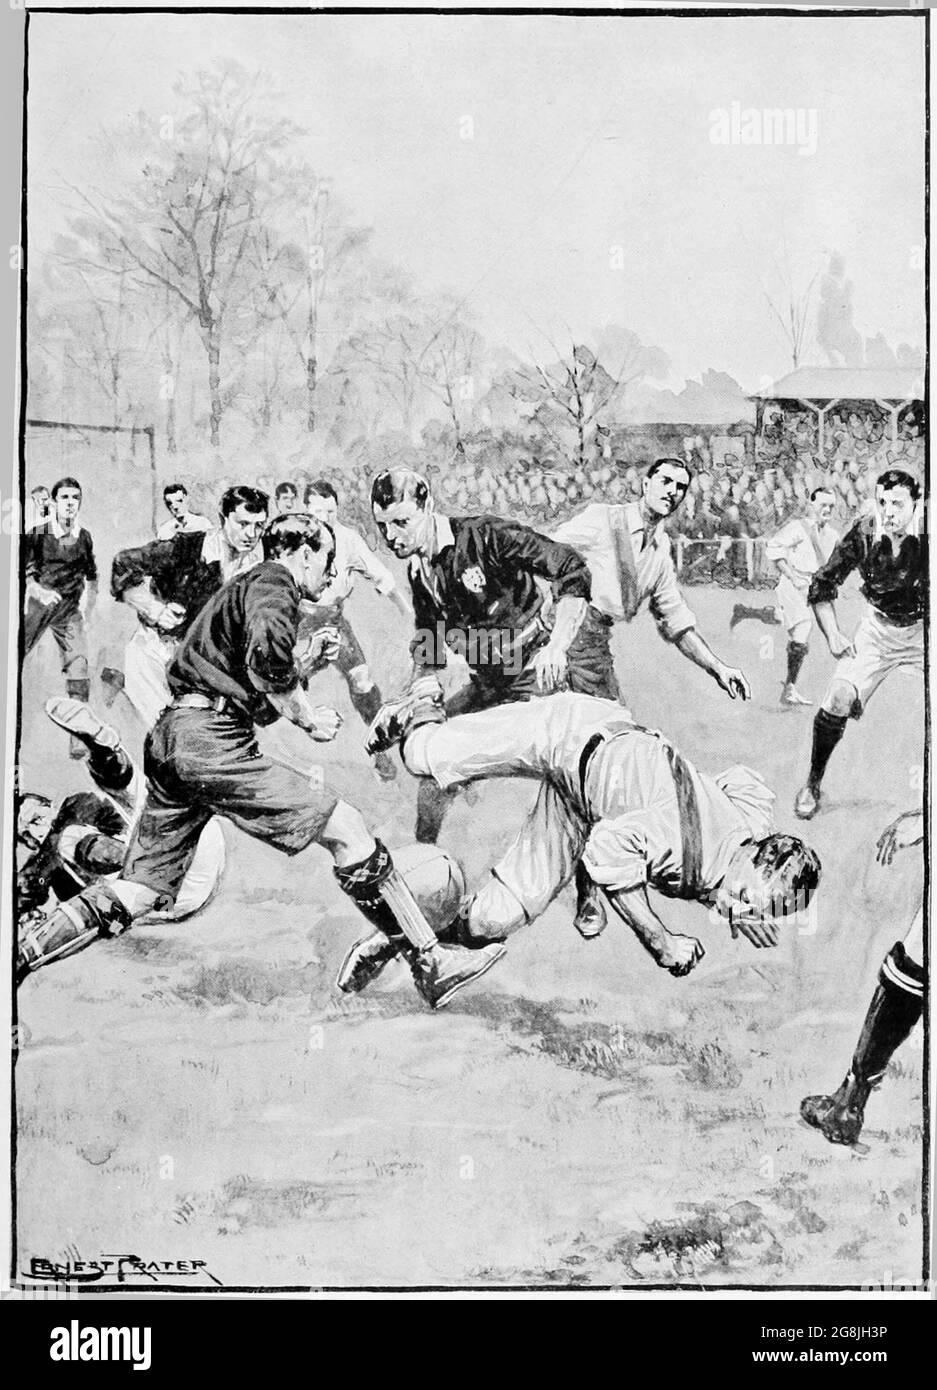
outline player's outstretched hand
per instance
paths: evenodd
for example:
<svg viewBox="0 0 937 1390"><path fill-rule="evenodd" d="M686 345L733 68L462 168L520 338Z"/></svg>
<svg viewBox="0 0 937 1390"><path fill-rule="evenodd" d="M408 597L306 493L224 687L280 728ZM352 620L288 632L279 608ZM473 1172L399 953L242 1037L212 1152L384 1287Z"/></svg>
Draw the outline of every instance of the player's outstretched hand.
<svg viewBox="0 0 937 1390"><path fill-rule="evenodd" d="M324 742L334 740L343 721L342 716L338 711L329 707L320 706L313 709L312 714L314 722L308 731L312 740Z"/></svg>
<svg viewBox="0 0 937 1390"><path fill-rule="evenodd" d="M669 933L666 954L658 963L676 978L688 975L703 958L705 954L704 948L699 940L685 935Z"/></svg>
<svg viewBox="0 0 937 1390"><path fill-rule="evenodd" d="M296 645L296 664L301 674L309 676L326 664L334 663L338 658L341 646L341 637L338 629L333 626L324 626Z"/></svg>
<svg viewBox="0 0 937 1390"><path fill-rule="evenodd" d="M886 867L891 864L897 851L922 842L924 833L922 811L910 811L902 814L884 830L877 843L876 859Z"/></svg>
<svg viewBox="0 0 937 1390"><path fill-rule="evenodd" d="M740 697L743 701L751 698L751 689L746 677L740 669L723 666L716 669L715 677L721 688L733 699Z"/></svg>
<svg viewBox="0 0 937 1390"><path fill-rule="evenodd" d="M733 939L737 938L740 932L756 949L774 947L778 944L779 932L778 924L770 920L739 918L732 917L730 928Z"/></svg>
<svg viewBox="0 0 937 1390"><path fill-rule="evenodd" d="M176 630L185 619L186 611L182 604L175 602L167 602L160 607L155 616L155 624L161 631L170 633Z"/></svg>
<svg viewBox="0 0 937 1390"><path fill-rule="evenodd" d="M544 693L562 689L566 681L568 670L567 652L556 647L552 642L549 642L534 655L532 666L536 674L538 688Z"/></svg>

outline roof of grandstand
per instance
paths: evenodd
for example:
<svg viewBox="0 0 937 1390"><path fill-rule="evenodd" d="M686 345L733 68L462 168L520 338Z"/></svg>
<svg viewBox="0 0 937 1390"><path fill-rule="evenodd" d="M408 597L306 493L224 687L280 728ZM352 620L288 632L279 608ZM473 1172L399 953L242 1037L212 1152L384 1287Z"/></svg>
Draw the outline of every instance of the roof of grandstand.
<svg viewBox="0 0 937 1390"><path fill-rule="evenodd" d="M839 399L848 401L887 400L899 401L923 400L923 377L921 371L904 368L805 367L796 369L775 382L769 389L753 393L753 398L772 400L799 400L818 401Z"/></svg>

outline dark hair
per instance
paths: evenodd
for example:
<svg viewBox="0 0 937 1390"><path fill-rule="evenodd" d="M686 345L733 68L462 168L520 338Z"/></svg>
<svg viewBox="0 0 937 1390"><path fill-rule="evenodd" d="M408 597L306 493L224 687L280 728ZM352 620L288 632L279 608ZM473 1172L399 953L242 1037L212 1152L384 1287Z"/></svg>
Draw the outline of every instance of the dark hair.
<svg viewBox="0 0 937 1390"><path fill-rule="evenodd" d="M266 493L258 489L244 485L237 485L227 489L222 496L220 503L220 514L223 520L238 507L243 505L251 512L267 512L269 508L269 498Z"/></svg>
<svg viewBox="0 0 937 1390"><path fill-rule="evenodd" d="M410 469L399 468L383 471L374 478L371 490L371 506L385 508L407 499L413 499L420 508L425 507L429 494L429 485L421 475Z"/></svg>
<svg viewBox="0 0 937 1390"><path fill-rule="evenodd" d="M830 486L821 485L816 487L811 491L809 500L812 502L819 494L824 493L835 497L834 489Z"/></svg>
<svg viewBox="0 0 937 1390"><path fill-rule="evenodd" d="M822 865L815 851L797 837L785 834L774 833L758 842L752 862L768 889L773 888L771 907L775 915L798 911L808 905L819 882Z"/></svg>
<svg viewBox="0 0 937 1390"><path fill-rule="evenodd" d="M312 516L302 513L289 513L274 518L265 529L261 538L265 560L275 559L285 554L294 553L306 544L315 553L327 545L334 551L335 537L330 527Z"/></svg>
<svg viewBox="0 0 937 1390"><path fill-rule="evenodd" d="M163 497L165 501L171 495L177 493L181 493L187 497L188 491L184 484L177 482L165 486L163 490Z"/></svg>
<svg viewBox="0 0 937 1390"><path fill-rule="evenodd" d="M283 481L277 485L275 494L277 499L291 492L294 496L298 496L298 488L293 482L287 481Z"/></svg>
<svg viewBox="0 0 937 1390"><path fill-rule="evenodd" d="M338 505L338 496L334 486L326 479L320 478L309 482L305 490L305 501L308 504L311 495L317 495L323 498L334 500Z"/></svg>
<svg viewBox="0 0 937 1390"><path fill-rule="evenodd" d="M55 483L51 490L51 495L54 500L59 491L64 488L71 488L77 490L81 496L82 492L81 485L75 478L69 476L60 479Z"/></svg>
<svg viewBox="0 0 937 1390"><path fill-rule="evenodd" d="M26 791L18 795L16 801L16 808L17 814L27 802L33 801L47 807L52 805L51 799L44 795L36 792Z"/></svg>
<svg viewBox="0 0 937 1390"><path fill-rule="evenodd" d="M39 483L32 488L30 495L33 496L38 492L48 492L49 490L46 484Z"/></svg>
<svg viewBox="0 0 937 1390"><path fill-rule="evenodd" d="M912 500L918 500L921 493L920 483L909 473L899 469L888 469L877 478L875 484L876 488L880 487L886 490L902 487L907 488Z"/></svg>
<svg viewBox="0 0 937 1390"><path fill-rule="evenodd" d="M683 459L672 457L663 457L655 460L648 469L646 475L646 479L652 478L656 472L660 470L664 465L681 469L687 473L688 479L687 488L693 477L693 471L687 462Z"/></svg>

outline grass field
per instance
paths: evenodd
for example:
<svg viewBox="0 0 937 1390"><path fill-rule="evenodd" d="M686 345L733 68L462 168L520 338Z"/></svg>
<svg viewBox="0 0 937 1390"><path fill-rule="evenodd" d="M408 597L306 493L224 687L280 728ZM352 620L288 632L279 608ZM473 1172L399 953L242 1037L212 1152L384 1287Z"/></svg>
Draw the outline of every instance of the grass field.
<svg viewBox="0 0 937 1390"><path fill-rule="evenodd" d="M771 954L732 940L697 908L668 904L678 926L702 937L708 954L695 975L680 981L657 969L617 921L594 943L578 938L565 894L539 922L512 939L503 963L437 1016L420 1005L401 966L365 996L341 1001L331 987L339 961L362 927L335 884L327 855L315 849L291 861L227 828L229 863L223 892L201 918L176 926L141 928L27 980L18 997L24 1042L18 1061L18 1262L132 1252L148 1260L199 1259L224 1285L863 1285L921 1279L922 1052L919 1028L871 1102L861 1146L836 1150L797 1119L800 1097L841 1080L885 949L904 934L922 890L923 858L909 850L888 870L873 862L876 836L897 813L920 803L924 694L919 680L901 673L881 690L830 766L827 807L805 832L824 864L814 935L791 935ZM728 634L733 592L691 590L701 628L721 654L745 666L755 693L750 706L733 704L640 620L615 636L618 671L636 717L665 729L694 761L711 772L738 761L760 768L778 794L778 828L793 829L792 800L805 768L812 713L778 710L784 633L748 622ZM290 730L299 758L318 762L392 847L412 839L415 786L406 775L381 786L361 761L361 729L335 676L324 676L319 690L347 715L338 743L322 752ZM60 795L85 783L39 708L60 684L53 651L42 648L25 670L21 785ZM457 804L441 841L464 862L470 883L498 856L533 793L528 785L507 782L482 788L475 805ZM387 604L355 602L353 614L375 669L389 687L404 673L405 628ZM816 635L801 684L817 700L833 663ZM130 629L127 615L101 601L110 651ZM855 624L860 600L843 601L843 626Z"/></svg>

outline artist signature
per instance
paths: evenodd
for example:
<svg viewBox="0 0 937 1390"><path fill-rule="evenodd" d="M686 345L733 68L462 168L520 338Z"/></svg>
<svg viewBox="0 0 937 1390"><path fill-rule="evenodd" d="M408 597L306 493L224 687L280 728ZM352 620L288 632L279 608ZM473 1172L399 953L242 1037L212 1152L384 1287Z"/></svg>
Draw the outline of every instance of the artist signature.
<svg viewBox="0 0 937 1390"><path fill-rule="evenodd" d="M132 1253L99 1257L95 1259L71 1259L56 1261L32 1256L28 1272L23 1277L41 1281L53 1281L57 1283L92 1283L116 1277L116 1282L122 1284L137 1280L144 1280L152 1283L173 1282L177 1279L203 1278L220 1287L223 1283L209 1271L205 1261L193 1259L183 1260L147 1260Z"/></svg>

